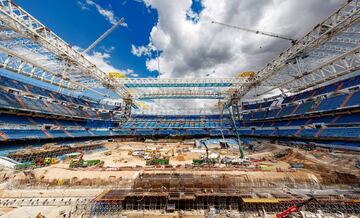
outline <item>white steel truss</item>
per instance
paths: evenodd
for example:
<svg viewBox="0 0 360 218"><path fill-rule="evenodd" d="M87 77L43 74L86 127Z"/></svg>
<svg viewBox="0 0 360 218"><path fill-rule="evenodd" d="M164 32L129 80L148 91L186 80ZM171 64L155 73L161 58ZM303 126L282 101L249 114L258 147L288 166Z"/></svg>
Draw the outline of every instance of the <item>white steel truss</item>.
<svg viewBox="0 0 360 218"><path fill-rule="evenodd" d="M2 47L1 51L5 53L5 49L12 51L12 54L6 54L16 57L25 63L34 67L39 68L43 71L44 76L50 77L50 73L53 77L57 77L59 81L69 81L61 83L66 83L69 88L75 88L79 87L91 90L101 87L114 88L111 84L106 73L102 71L79 52L64 41L49 29L16 4L9 0L0 0L0 44ZM116 92L123 97L126 91L123 87L118 86ZM23 57L32 56L32 62L26 62ZM34 77L42 76L35 73Z"/></svg>
<svg viewBox="0 0 360 218"><path fill-rule="evenodd" d="M126 78L124 79L117 79L113 84L121 84L127 87L135 88L148 87L218 87L223 86L242 85L250 82L245 78Z"/></svg>
<svg viewBox="0 0 360 218"><path fill-rule="evenodd" d="M117 79L115 84L120 84L125 87L134 99L182 99L186 98L201 99L225 99L237 86L241 86L250 82L248 78L177 78L127 78L125 79Z"/></svg>
<svg viewBox="0 0 360 218"><path fill-rule="evenodd" d="M250 94L259 95L267 93L277 88L283 89L294 92L305 89L329 80L329 77L333 79L353 72L359 69L359 53L360 31L359 17L360 1L354 0L349 2L321 23L315 27L307 34L269 63L261 70L257 73L252 83L239 87L234 94L238 97L251 98ZM259 87L263 90L261 94L255 92Z"/></svg>
<svg viewBox="0 0 360 218"><path fill-rule="evenodd" d="M17 73L75 91L89 90L100 95L99 88L112 89L122 98L144 99L181 98L227 99L234 98L239 100L248 99L254 96L267 94L277 89L287 92L295 93L307 89L315 87L331 80L359 71L360 61L359 51L360 37L360 25L359 21L360 1L352 0L315 27L311 31L268 64L253 77L237 78L143 78L109 79L108 75L92 63L82 54L64 41L23 9L9 0L0 0L0 67Z"/></svg>
<svg viewBox="0 0 360 218"><path fill-rule="evenodd" d="M180 110L176 109L172 109L168 108L164 109L154 108L149 108L151 109L141 110L136 110L138 109L132 110L133 115L134 114L161 115L205 115L224 114L228 114L228 112L226 111L222 111L222 109L216 108L185 108Z"/></svg>
<svg viewBox="0 0 360 218"><path fill-rule="evenodd" d="M175 89L164 89L159 91L141 92L137 92L137 95L132 97L134 97L141 100L142 99L194 99L225 99L228 94L228 93L218 90L220 91L214 90L203 90L181 89L183 90Z"/></svg>
<svg viewBox="0 0 360 218"><path fill-rule="evenodd" d="M289 90L294 90L294 92L298 92L317 85L326 82L353 72L360 71L360 45L358 47L323 64L310 71L303 72L299 75L295 75L292 79L283 81L270 80L263 83L267 86L272 87L272 88L260 94L260 96L267 93L272 91L278 88Z"/></svg>

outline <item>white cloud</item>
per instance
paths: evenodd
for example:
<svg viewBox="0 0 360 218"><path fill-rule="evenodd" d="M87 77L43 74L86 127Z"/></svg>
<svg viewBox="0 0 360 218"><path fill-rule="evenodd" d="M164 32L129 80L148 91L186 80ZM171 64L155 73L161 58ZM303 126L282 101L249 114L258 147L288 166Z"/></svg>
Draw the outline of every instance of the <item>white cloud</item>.
<svg viewBox="0 0 360 218"><path fill-rule="evenodd" d="M100 47L104 52L109 53L113 52L115 50L115 46L105 47L107 46L100 46Z"/></svg>
<svg viewBox="0 0 360 218"><path fill-rule="evenodd" d="M159 77L165 78L174 77L196 78L215 77L213 78L231 77L242 71L258 71L291 44L287 41L240 31L211 23L212 20L257 30L277 33L295 38L300 38L320 22L346 2L345 0L304 0L300 1L262 0L229 0L225 1L207 0L202 0L203 11L199 14L194 14L191 10L192 0L142 0L147 7L157 10L159 17L149 36L151 48L146 45L132 46L131 52L137 56L147 56L146 66L148 70L153 71L158 70L157 57L149 57L150 51L161 50L159 59L161 64L161 72ZM157 100L156 103L171 107L175 105L180 106L199 105L199 107L209 107L205 100L192 100L181 103L177 100ZM189 16L195 18L197 22L188 19Z"/></svg>
<svg viewBox="0 0 360 218"><path fill-rule="evenodd" d="M139 74L135 73L131 73L130 76L135 77L139 77Z"/></svg>
<svg viewBox="0 0 360 218"><path fill-rule="evenodd" d="M192 10L188 10L186 15L187 15L188 18L196 23L196 22L200 21L198 20L200 19L199 14L196 13Z"/></svg>
<svg viewBox="0 0 360 218"><path fill-rule="evenodd" d="M136 56L138 57L143 56L149 56L153 53L152 52L156 51L156 48L150 43L146 46L136 46L132 44L131 47L131 53Z"/></svg>
<svg viewBox="0 0 360 218"><path fill-rule="evenodd" d="M97 12L101 15L113 25L117 23L119 19L115 16L114 11L101 7L100 5L96 3L92 0L85 0L85 3L78 1L78 4L82 10L88 10L90 9L86 6L92 6L96 8ZM128 26L126 22L124 22L120 24L121 26L126 27Z"/></svg>
<svg viewBox="0 0 360 218"><path fill-rule="evenodd" d="M90 52L90 54L85 54L85 57L93 63L100 69L106 73L113 72L120 72L125 74L129 74L133 73L133 70L129 69L123 70L113 66L112 64L111 66L110 60L111 56L110 53L93 51L94 52Z"/></svg>
<svg viewBox="0 0 360 218"><path fill-rule="evenodd" d="M81 1L77 1L77 3L81 10L90 10L87 6L86 4Z"/></svg>
<svg viewBox="0 0 360 218"><path fill-rule="evenodd" d="M202 0L203 10L199 15L199 19L196 23L186 18L193 2L189 0L174 0L170 1L158 0L143 0L147 6L157 10L159 17L157 24L153 27L149 37L153 48L162 51L160 57L162 73L161 77L204 77L211 72L216 71L210 77L230 77L241 71L256 71L260 69L273 58L291 44L284 40L271 38L220 26L211 23L212 19L222 22L249 28L278 33L292 37L299 38L337 9L346 0L327 0L325 4L323 0L286 1L272 0L265 1L261 0L230 0L224 1ZM145 45L132 48L132 53L137 56L149 54L149 48ZM146 63L149 70L157 70L155 57L151 57Z"/></svg>
<svg viewBox="0 0 360 218"><path fill-rule="evenodd" d="M139 77L139 74L135 73L134 70L130 69L127 69L126 72L126 74L132 77Z"/></svg>

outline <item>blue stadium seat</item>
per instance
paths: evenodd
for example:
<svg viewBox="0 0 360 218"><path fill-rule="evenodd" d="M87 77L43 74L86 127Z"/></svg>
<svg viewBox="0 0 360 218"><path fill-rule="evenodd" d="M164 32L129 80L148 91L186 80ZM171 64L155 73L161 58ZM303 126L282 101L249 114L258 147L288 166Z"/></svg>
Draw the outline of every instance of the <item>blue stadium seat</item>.
<svg viewBox="0 0 360 218"><path fill-rule="evenodd" d="M343 95L332 96L334 97L329 97L321 101L320 105L318 106L317 111L325 111L334 110L340 108L341 105L347 96L347 94L341 94Z"/></svg>
<svg viewBox="0 0 360 218"><path fill-rule="evenodd" d="M336 137L351 138L355 138L359 139L360 137L360 128L349 128L343 127L341 128L325 128L320 135L323 137Z"/></svg>
<svg viewBox="0 0 360 218"><path fill-rule="evenodd" d="M360 106L360 91L354 93L353 94L349 100L346 104L345 106L348 107L353 107L357 106L356 107Z"/></svg>
<svg viewBox="0 0 360 218"><path fill-rule="evenodd" d="M293 114L300 115L304 114L310 111L311 108L313 107L314 103L313 101L308 101L310 102L306 102L300 105Z"/></svg>
<svg viewBox="0 0 360 218"><path fill-rule="evenodd" d="M341 115L339 119L337 119L335 123L338 124L360 124L360 113L356 113L358 114L351 114Z"/></svg>

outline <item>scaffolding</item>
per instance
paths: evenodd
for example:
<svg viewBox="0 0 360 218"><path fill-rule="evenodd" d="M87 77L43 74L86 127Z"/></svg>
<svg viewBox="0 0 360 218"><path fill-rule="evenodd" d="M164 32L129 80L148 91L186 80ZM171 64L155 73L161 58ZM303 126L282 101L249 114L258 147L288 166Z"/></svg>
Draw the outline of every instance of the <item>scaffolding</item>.
<svg viewBox="0 0 360 218"><path fill-rule="evenodd" d="M295 194L290 194L280 190L273 191L269 193L249 187L248 188L240 187L244 184L239 184L236 176L228 175L197 175L186 173L174 173L170 174L160 173L154 174L146 173L138 176L131 189L117 189L107 190L102 193L92 201L88 212L92 215L116 214L122 211L147 210L159 210L169 212L179 211L208 210L212 208L219 210L225 210L247 212L265 210L269 212L276 212L281 211L295 204L306 200L306 196L301 197ZM320 203L314 203L307 205L306 211L316 212L319 208L325 212L333 213L337 212L356 213L360 213L360 195L354 193L346 196L320 195L314 195Z"/></svg>

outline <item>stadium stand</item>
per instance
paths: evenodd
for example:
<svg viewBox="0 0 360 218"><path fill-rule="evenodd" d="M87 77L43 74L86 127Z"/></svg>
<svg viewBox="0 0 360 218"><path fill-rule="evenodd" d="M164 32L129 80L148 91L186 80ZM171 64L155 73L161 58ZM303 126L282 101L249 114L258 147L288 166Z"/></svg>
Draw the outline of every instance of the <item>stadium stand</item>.
<svg viewBox="0 0 360 218"><path fill-rule="evenodd" d="M0 76L0 141L38 139L69 138L87 137L108 136L112 134L110 128L118 126L118 119L113 115L115 106L102 104L62 94L2 76Z"/></svg>
<svg viewBox="0 0 360 218"><path fill-rule="evenodd" d="M339 146L342 148L350 147L360 141L360 93L359 89L360 79L360 75L350 78L292 96L286 97L281 101L282 96L277 99L272 99L267 102L255 103L247 103L240 106L243 110L237 120L236 125L238 129L237 131L241 137L259 137L277 139L300 140L309 140L322 141L324 145L331 144L331 146ZM281 102L281 104L274 104L274 102ZM330 140L335 143L329 143Z"/></svg>
<svg viewBox="0 0 360 218"><path fill-rule="evenodd" d="M0 92L0 106L3 111L0 115L0 141L38 139L67 138L117 136L160 137L178 136L183 137L198 137L209 136L214 137L227 136L234 137L236 132L242 137L259 137L275 139L302 140L313 140L322 141L326 144L330 140L336 141L342 148L348 143L359 141L360 135L360 92L358 88L360 81L360 76L356 76L292 96L274 98L258 103L244 103L240 105L241 116L235 118L235 126L231 121L231 116L228 114L222 115L145 115L134 114L127 122L120 123L113 115L114 106L102 104L66 95L15 80L0 76L2 82Z"/></svg>

